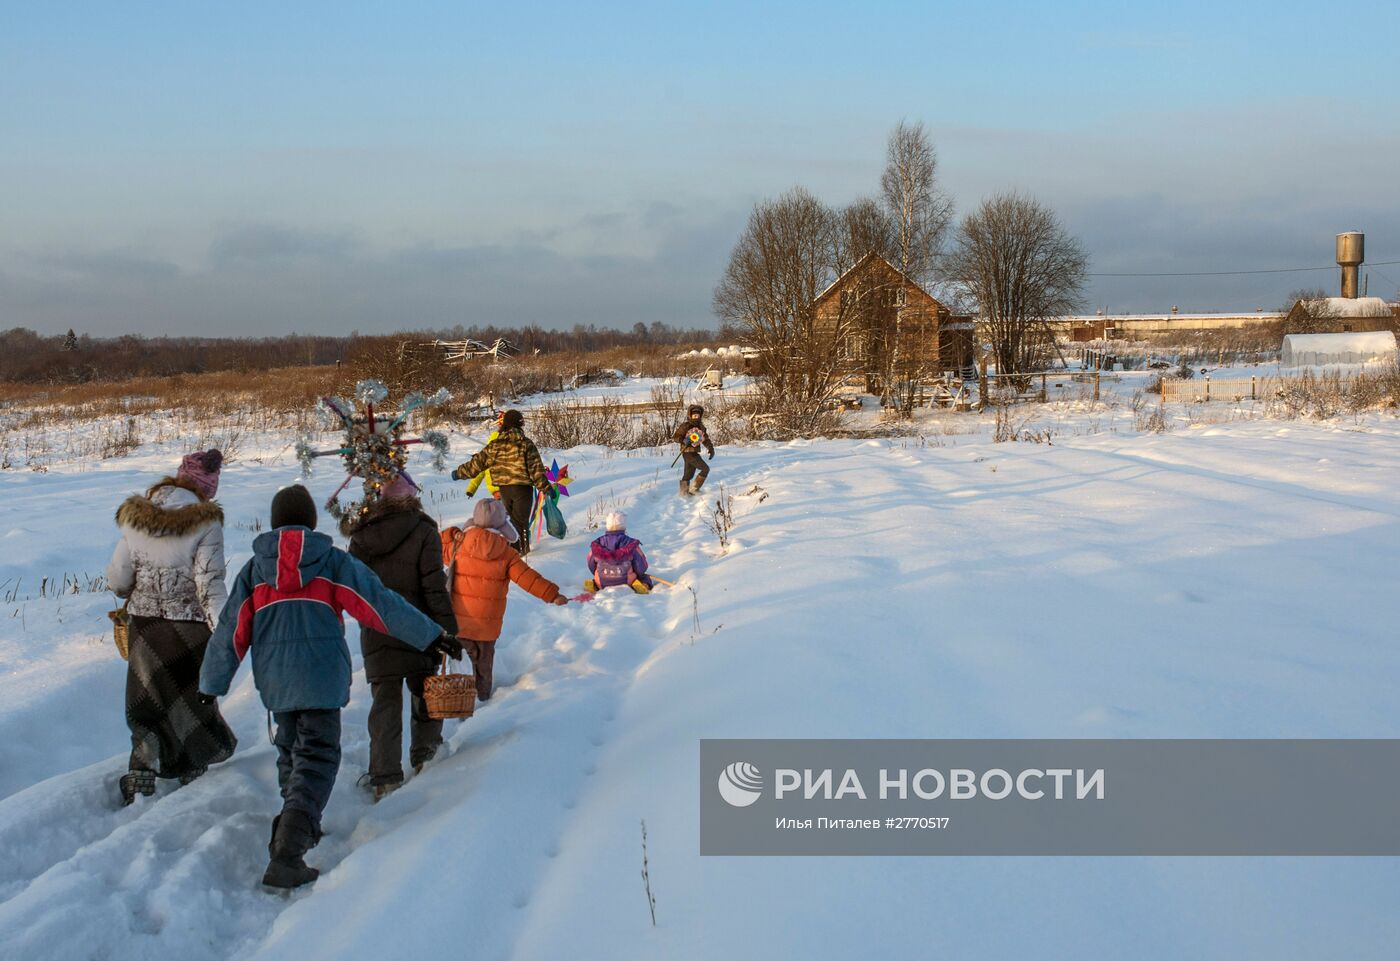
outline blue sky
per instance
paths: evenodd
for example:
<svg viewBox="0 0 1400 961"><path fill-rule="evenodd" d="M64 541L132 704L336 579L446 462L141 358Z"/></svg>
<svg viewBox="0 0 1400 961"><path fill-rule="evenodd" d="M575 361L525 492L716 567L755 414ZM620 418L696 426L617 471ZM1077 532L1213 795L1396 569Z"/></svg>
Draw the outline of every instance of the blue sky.
<svg viewBox="0 0 1400 961"><path fill-rule="evenodd" d="M1397 4L1179 3L1166 8L1121 4L394 4L0 4L0 327L116 332L245 334L393 329L479 323L711 324L711 290L752 203L800 183L835 205L876 189L887 130L902 118L924 121L937 144L944 184L963 213L992 191L1020 188L1051 204L1090 252L1095 272L1249 269L1330 264L1336 231L1365 229L1370 261L1400 260L1400 104L1392 40L1400 26ZM1144 310L1272 307L1298 285L1335 286L1332 272L1231 278L1095 279L1085 309ZM1400 265L1372 270L1371 293L1396 294Z"/></svg>

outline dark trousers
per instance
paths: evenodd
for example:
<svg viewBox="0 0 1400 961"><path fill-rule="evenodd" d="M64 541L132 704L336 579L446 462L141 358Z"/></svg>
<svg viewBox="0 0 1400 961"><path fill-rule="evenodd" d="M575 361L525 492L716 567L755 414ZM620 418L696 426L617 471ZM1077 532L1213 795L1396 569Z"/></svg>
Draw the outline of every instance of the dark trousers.
<svg viewBox="0 0 1400 961"><path fill-rule="evenodd" d="M273 715L278 725L274 741L278 752L278 778L285 809L297 808L310 815L314 824L319 826L322 814L331 796L341 760L341 709L322 709L280 712Z"/></svg>
<svg viewBox="0 0 1400 961"><path fill-rule="evenodd" d="M516 546L522 556L528 554L530 549L530 524L532 511L534 504L534 488L527 484L512 484L499 486L500 497L512 523L519 533L520 539Z"/></svg>
<svg viewBox="0 0 1400 961"><path fill-rule="evenodd" d="M490 699L493 687L493 667L496 642L478 642L476 646L476 652L471 654L471 658L474 670L477 699L484 702Z"/></svg>
<svg viewBox="0 0 1400 961"><path fill-rule="evenodd" d="M703 480L708 474L710 470L708 465L698 452L685 452L682 456L684 468L682 480L690 484L693 475L698 475Z"/></svg>
<svg viewBox="0 0 1400 961"><path fill-rule="evenodd" d="M402 763L403 689L407 686L410 696L410 763L416 766L432 758L441 744L443 723L430 717L423 696L423 684L427 674L417 674L404 677L387 677L371 681L372 702L368 720L370 743L369 773L372 785L400 783L404 778Z"/></svg>

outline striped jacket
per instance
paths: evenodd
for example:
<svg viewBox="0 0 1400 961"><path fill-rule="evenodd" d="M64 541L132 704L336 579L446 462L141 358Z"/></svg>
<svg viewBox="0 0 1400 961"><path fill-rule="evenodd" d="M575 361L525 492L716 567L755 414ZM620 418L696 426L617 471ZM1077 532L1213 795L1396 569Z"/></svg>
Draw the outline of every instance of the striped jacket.
<svg viewBox="0 0 1400 961"><path fill-rule="evenodd" d="M253 544L254 554L236 578L205 655L200 676L200 692L225 695L243 658L251 649L254 682L267 709L274 712L339 708L348 704L351 679L351 656L346 643L343 614L348 612L359 623L422 650L443 634L442 628L388 588L367 566L334 546L329 535L290 525L258 535Z"/></svg>

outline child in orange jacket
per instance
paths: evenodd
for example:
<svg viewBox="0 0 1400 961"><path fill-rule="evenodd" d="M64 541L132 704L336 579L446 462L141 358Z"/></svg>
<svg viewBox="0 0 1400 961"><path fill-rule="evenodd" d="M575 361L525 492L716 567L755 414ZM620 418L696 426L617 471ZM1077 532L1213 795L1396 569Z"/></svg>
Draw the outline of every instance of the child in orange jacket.
<svg viewBox="0 0 1400 961"><path fill-rule="evenodd" d="M474 664L477 699L487 702L492 694L495 644L501 633L510 581L543 601L561 606L569 603L556 585L529 566L512 546L519 538L503 503L495 499L476 503L471 521L463 528L449 527L441 532L443 563L450 569L449 588L453 611L457 621L457 634Z"/></svg>

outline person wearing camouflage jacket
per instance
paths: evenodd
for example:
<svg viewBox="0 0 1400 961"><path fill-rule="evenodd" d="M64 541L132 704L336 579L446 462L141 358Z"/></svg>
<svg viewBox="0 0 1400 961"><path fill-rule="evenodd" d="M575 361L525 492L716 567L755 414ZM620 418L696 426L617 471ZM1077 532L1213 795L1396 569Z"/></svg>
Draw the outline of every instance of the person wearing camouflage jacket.
<svg viewBox="0 0 1400 961"><path fill-rule="evenodd" d="M502 416L499 429L494 439L468 461L458 466L451 475L454 480L469 480L488 470L511 520L520 535L518 550L523 557L530 551L529 530L534 507L534 492L547 493L551 486L537 446L523 432L523 414L516 410L507 410Z"/></svg>

